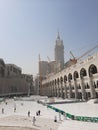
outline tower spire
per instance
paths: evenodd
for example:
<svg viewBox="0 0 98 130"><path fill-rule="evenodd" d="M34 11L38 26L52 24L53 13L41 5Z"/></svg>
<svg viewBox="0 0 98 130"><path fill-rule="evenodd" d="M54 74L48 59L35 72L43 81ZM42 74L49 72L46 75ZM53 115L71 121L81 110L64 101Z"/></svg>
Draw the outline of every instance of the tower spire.
<svg viewBox="0 0 98 130"><path fill-rule="evenodd" d="M60 39L59 30L57 33L57 39Z"/></svg>

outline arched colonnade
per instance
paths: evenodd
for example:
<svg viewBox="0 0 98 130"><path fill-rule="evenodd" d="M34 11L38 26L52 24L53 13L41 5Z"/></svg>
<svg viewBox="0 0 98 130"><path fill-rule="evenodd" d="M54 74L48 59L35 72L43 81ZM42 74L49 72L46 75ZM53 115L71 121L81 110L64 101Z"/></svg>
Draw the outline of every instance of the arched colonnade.
<svg viewBox="0 0 98 130"><path fill-rule="evenodd" d="M72 73L70 72L66 74L67 73L63 73L63 76L62 74L55 78L53 78L53 79L46 82L43 82L42 87L43 91L43 95L48 95L46 96L55 97L53 96L57 97L68 98L83 99L98 98L98 79L97 81L98 77L98 66L94 65L96 64L92 64L87 68L83 67L78 71L76 70Z"/></svg>

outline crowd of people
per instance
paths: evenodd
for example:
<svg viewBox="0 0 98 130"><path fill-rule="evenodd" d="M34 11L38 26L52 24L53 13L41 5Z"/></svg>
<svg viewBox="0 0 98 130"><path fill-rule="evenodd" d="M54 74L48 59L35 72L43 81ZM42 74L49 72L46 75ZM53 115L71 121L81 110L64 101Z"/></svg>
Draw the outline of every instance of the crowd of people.
<svg viewBox="0 0 98 130"><path fill-rule="evenodd" d="M40 110L36 111L35 115L36 113L36 116L31 116L31 113L29 109L27 113L28 117L32 117L32 125L35 125L37 115L38 116L40 116L41 112ZM13 107L13 111L16 112L16 103L14 103ZM57 116L55 114L54 118L54 122L57 122ZM61 119L61 114L59 112L59 122ZM3 107L2 109L2 113L3 115L5 111ZM8 105L8 102L5 102L6 105ZM23 105L23 103L20 104Z"/></svg>

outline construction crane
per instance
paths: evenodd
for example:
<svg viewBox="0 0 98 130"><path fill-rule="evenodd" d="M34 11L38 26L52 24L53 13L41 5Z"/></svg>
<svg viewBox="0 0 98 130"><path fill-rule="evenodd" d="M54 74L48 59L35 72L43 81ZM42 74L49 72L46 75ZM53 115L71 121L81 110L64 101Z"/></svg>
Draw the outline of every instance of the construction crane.
<svg viewBox="0 0 98 130"><path fill-rule="evenodd" d="M50 58L47 56L48 61L51 62Z"/></svg>
<svg viewBox="0 0 98 130"><path fill-rule="evenodd" d="M70 53L73 58L74 60L75 58L75 57L71 51L70 52Z"/></svg>
<svg viewBox="0 0 98 130"><path fill-rule="evenodd" d="M51 73L51 67L50 63L51 61L49 57L47 55L48 63L49 61L48 66L48 74Z"/></svg>
<svg viewBox="0 0 98 130"><path fill-rule="evenodd" d="M39 56L39 81L40 91L40 95L42 95L42 75L41 66L41 62L40 53Z"/></svg>
<svg viewBox="0 0 98 130"><path fill-rule="evenodd" d="M70 59L69 63L68 61L68 66L78 63L76 62L81 59L81 58L85 56L92 51L97 48L98 48L98 45L97 45L95 46L81 55L80 57L76 58L75 57L71 51L70 52L70 53L72 57L72 59Z"/></svg>
<svg viewBox="0 0 98 130"><path fill-rule="evenodd" d="M71 51L70 52L70 53L72 57L72 59L70 59L69 64L69 66L77 63L77 60Z"/></svg>
<svg viewBox="0 0 98 130"><path fill-rule="evenodd" d="M98 45L95 46L83 54L79 57L76 59L79 60L80 59L95 49L98 48Z"/></svg>

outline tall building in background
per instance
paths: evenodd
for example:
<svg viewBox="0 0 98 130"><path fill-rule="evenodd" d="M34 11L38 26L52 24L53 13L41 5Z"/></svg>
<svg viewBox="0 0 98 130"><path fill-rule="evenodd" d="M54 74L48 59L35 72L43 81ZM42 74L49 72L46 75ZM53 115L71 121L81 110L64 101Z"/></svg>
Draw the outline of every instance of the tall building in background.
<svg viewBox="0 0 98 130"><path fill-rule="evenodd" d="M25 74L22 73L22 69L16 65L14 64L5 64L4 60L0 58L0 97L5 96L10 96L8 97L12 96L25 95L29 95L33 93L33 75Z"/></svg>
<svg viewBox="0 0 98 130"><path fill-rule="evenodd" d="M55 60L58 66L61 70L64 68L64 49L63 40L60 39L60 36L58 31L57 37L55 43L55 51L54 49L55 55Z"/></svg>
<svg viewBox="0 0 98 130"><path fill-rule="evenodd" d="M39 61L39 74L42 78L43 80L45 78L48 72L49 67L48 66L48 61Z"/></svg>

